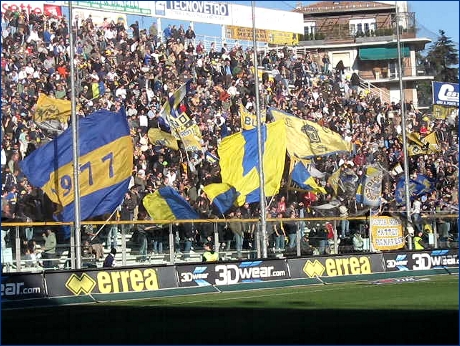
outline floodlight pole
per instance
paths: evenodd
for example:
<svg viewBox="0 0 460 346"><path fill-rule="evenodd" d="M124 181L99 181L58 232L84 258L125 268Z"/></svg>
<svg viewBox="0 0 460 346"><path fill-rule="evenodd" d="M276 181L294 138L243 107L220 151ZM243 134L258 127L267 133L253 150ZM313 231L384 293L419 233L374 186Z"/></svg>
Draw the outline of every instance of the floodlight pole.
<svg viewBox="0 0 460 346"><path fill-rule="evenodd" d="M76 114L75 77L74 54L75 44L74 46L73 31L73 10L72 1L69 1L69 17L70 27L69 31L70 59L70 71L71 79L70 77L71 89L71 115L72 137L73 159L73 179L74 201L74 241L75 247L70 251L74 251L76 262L72 264L72 269L81 269L81 223L80 200L79 177L79 155L78 132L78 118Z"/></svg>
<svg viewBox="0 0 460 346"><path fill-rule="evenodd" d="M259 171L260 193L260 219L261 225L260 229L261 231L260 244L262 252L262 258L268 258L267 247L267 239L266 216L266 206L264 185L263 154L263 147L261 123L259 88L258 68L257 45L256 34L255 17L255 1L251 1L252 13L253 44L254 73L255 87L255 105L257 120L257 131L258 149Z"/></svg>
<svg viewBox="0 0 460 346"><path fill-rule="evenodd" d="M404 186L405 190L405 195L406 213L407 221L406 225L409 225L411 222L411 207L409 191L409 170L408 155L407 144L406 123L406 119L404 97L403 85L402 78L402 70L401 47L400 38L399 15L399 10L398 5L396 0L395 4L396 10L396 26L397 42L398 64L399 83L400 93L400 101L402 125L402 130L404 161L404 174L405 182ZM408 249L412 251L412 239L409 235L408 240Z"/></svg>

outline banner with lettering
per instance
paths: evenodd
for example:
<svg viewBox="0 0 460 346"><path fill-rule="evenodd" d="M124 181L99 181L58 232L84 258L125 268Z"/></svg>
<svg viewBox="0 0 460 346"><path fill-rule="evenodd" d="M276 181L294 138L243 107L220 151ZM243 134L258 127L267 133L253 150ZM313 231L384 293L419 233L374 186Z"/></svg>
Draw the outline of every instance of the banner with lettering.
<svg viewBox="0 0 460 346"><path fill-rule="evenodd" d="M398 219L386 216L373 216L370 221L370 225L371 241L373 247L377 250L392 250L404 248L405 240L403 233L402 222Z"/></svg>

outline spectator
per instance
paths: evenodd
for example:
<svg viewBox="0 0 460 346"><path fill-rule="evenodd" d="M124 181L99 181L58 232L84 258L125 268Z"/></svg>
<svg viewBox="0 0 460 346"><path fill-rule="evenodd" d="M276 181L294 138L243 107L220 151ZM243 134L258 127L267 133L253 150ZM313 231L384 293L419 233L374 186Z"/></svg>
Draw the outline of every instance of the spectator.
<svg viewBox="0 0 460 346"><path fill-rule="evenodd" d="M106 257L104 260L103 265L104 268L116 267L116 263L115 258L117 251L115 248L112 248L110 252Z"/></svg>
<svg viewBox="0 0 460 346"><path fill-rule="evenodd" d="M208 242L204 244L204 249L205 251L202 256L202 262L215 262L219 260L219 255L218 253L214 251L213 244Z"/></svg>
<svg viewBox="0 0 460 346"><path fill-rule="evenodd" d="M51 268L55 266L53 262L54 258L55 260L57 242L56 241L56 236L54 232L50 229L48 228L42 236L45 241L45 243L42 251L41 256L43 260L43 264L44 268Z"/></svg>

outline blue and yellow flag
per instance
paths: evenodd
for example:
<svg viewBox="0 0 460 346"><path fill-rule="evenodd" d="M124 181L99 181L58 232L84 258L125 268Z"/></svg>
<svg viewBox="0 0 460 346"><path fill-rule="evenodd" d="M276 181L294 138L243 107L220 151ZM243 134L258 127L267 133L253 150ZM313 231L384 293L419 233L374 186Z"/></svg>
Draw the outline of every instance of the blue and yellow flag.
<svg viewBox="0 0 460 346"><path fill-rule="evenodd" d="M218 148L218 152L220 159L222 182L234 187L238 194L236 204L240 206L246 202L250 203L260 201L260 184L258 150L257 129L253 129L231 135L223 139ZM263 159L264 185L265 196L272 196L278 193L280 186L285 163L286 143L286 135L284 122L279 121L261 126L263 148L262 146Z"/></svg>
<svg viewBox="0 0 460 346"><path fill-rule="evenodd" d="M168 101L165 102L160 111L160 116L163 121L165 126L168 130L171 126L171 121L174 121L177 116L176 111L175 111L177 107L185 97L190 89L190 85L192 81L192 78L174 91L173 95L169 97Z"/></svg>
<svg viewBox="0 0 460 346"><path fill-rule="evenodd" d="M227 184L223 183L214 183L206 186L205 185L203 189L211 203L216 206L219 211L223 214L229 210L233 205L237 197L237 192L235 188Z"/></svg>
<svg viewBox="0 0 460 346"><path fill-rule="evenodd" d="M369 206L374 207L380 206L381 202L381 193L383 177L383 171L379 167L373 166L367 166L365 171L364 178L362 184L362 203Z"/></svg>
<svg viewBox="0 0 460 346"><path fill-rule="evenodd" d="M175 220L198 219L199 217L195 210L190 205L176 190L169 186L167 187L163 187L152 193L145 196L142 201L145 208L149 215L155 220Z"/></svg>
<svg viewBox="0 0 460 346"><path fill-rule="evenodd" d="M409 184L409 190L410 200L413 200L415 197L424 195L433 191L435 186L434 187L434 182L430 180L427 176L420 174L419 173L415 179L410 179ZM398 181L396 186L395 193L395 198L397 205L404 204L405 200L405 178L403 175Z"/></svg>
<svg viewBox="0 0 460 346"><path fill-rule="evenodd" d="M35 112L33 116L33 120L37 123L41 123L47 121L53 120L57 120L62 123L66 124L68 122L71 115L71 101L52 98L44 94L40 93L35 108Z"/></svg>
<svg viewBox="0 0 460 346"><path fill-rule="evenodd" d="M291 173L291 179L302 189L308 191L318 192L326 194L326 190L322 187L318 185L315 179L309 172L303 163L300 161L295 164L293 169Z"/></svg>
<svg viewBox="0 0 460 346"><path fill-rule="evenodd" d="M308 120L301 119L280 110L270 107L267 112L276 120L282 120L286 123L287 151L291 157L304 158L310 158L316 156L321 156L344 152L350 152L352 147L350 143L344 140L341 135L327 128Z"/></svg>
<svg viewBox="0 0 460 346"><path fill-rule="evenodd" d="M116 113L105 110L100 110L79 120L79 177L81 216L81 220L113 212L122 201L131 177L133 162L133 145L124 109L121 113ZM62 208L60 215L55 216L57 220L67 222L74 221L74 188L72 130L70 127L54 140L34 151L20 162L20 168L34 186L39 187L46 193L51 200Z"/></svg>

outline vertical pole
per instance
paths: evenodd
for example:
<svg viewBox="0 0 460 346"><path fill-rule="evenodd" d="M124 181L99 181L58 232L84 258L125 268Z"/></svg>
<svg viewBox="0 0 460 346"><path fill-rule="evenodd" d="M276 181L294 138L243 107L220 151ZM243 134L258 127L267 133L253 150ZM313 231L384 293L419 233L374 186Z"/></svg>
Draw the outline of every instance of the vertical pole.
<svg viewBox="0 0 460 346"><path fill-rule="evenodd" d="M257 126L258 149L259 169L260 195L260 208L261 230L262 236L261 243L262 255L263 259L268 257L267 248L267 241L266 218L266 206L264 186L263 157L263 153L262 149L262 145L263 147L260 108L259 85L258 73L257 52L256 30L255 21L255 1L251 1L252 9L253 40L253 48L254 70L255 86L256 104Z"/></svg>
<svg viewBox="0 0 460 346"><path fill-rule="evenodd" d="M296 252L297 256L301 256L301 240L302 234L301 236L300 222L296 222Z"/></svg>
<svg viewBox="0 0 460 346"><path fill-rule="evenodd" d="M126 253L126 235L125 228L126 228L125 224L119 224L119 225L121 228L122 246L122 265L125 266L126 266L126 260L127 262Z"/></svg>
<svg viewBox="0 0 460 346"><path fill-rule="evenodd" d="M401 111L402 125L403 149L404 157L404 166L405 188L405 195L406 213L407 221L411 224L411 214L410 210L411 208L409 186L409 170L408 155L407 144L406 123L406 119L404 99L404 93L402 79L402 70L401 47L400 39L399 16L399 11L397 2L395 2L396 12L396 25L397 41L398 63L399 76L400 100ZM412 251L412 238L408 236L408 249Z"/></svg>
<svg viewBox="0 0 460 346"><path fill-rule="evenodd" d="M74 222L75 244L74 250L76 254L76 269L81 269L81 224L79 178L79 155L78 132L78 118L76 115L75 78L74 53L75 48L73 32L73 16L72 1L69 1L69 9L70 33L69 37L70 51L71 98L71 115L73 158L73 175L74 205Z"/></svg>
<svg viewBox="0 0 460 346"><path fill-rule="evenodd" d="M16 271L19 272L21 271L21 243L19 226L15 226L15 249L16 267Z"/></svg>
<svg viewBox="0 0 460 346"><path fill-rule="evenodd" d="M175 260L175 241L173 231L173 225L174 224L170 223L168 229L169 227L169 264L174 264Z"/></svg>

